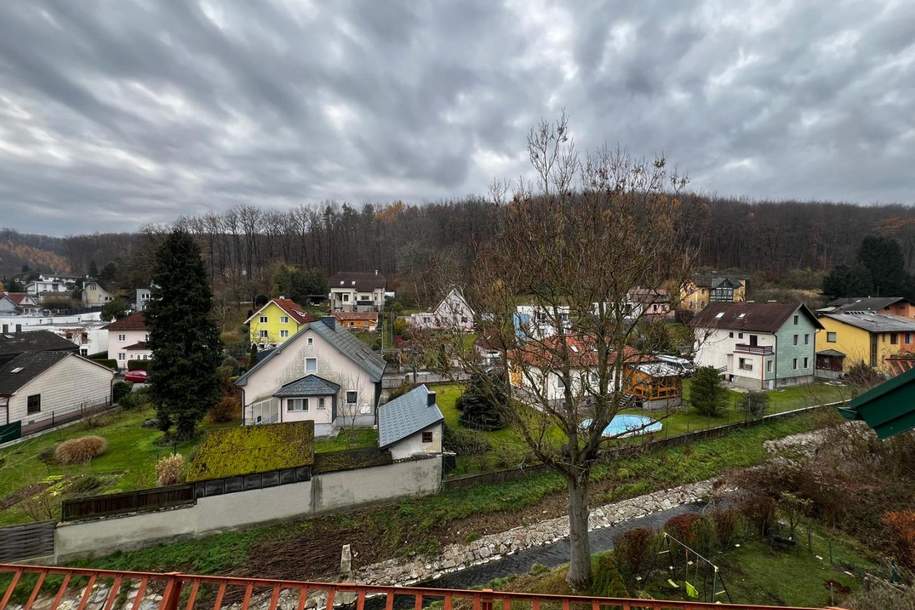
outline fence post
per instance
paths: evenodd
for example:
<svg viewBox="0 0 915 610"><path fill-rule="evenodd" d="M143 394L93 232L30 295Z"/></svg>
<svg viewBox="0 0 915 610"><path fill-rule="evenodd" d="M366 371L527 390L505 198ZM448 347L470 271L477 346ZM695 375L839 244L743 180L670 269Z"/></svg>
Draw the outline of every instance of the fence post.
<svg viewBox="0 0 915 610"><path fill-rule="evenodd" d="M180 573L174 572L167 575L169 576L159 609L160 610L177 610L180 598L182 582Z"/></svg>

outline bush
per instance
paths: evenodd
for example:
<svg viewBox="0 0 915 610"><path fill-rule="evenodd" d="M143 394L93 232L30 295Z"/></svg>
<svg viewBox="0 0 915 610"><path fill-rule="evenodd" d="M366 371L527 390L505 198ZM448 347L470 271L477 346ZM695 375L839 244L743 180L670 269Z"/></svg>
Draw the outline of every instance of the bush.
<svg viewBox="0 0 915 610"><path fill-rule="evenodd" d="M156 476L159 486L165 486L178 484L184 480L184 471L185 461L184 457L180 454L175 453L164 457L158 460L155 466Z"/></svg>
<svg viewBox="0 0 915 610"><path fill-rule="evenodd" d="M753 419L759 419L767 414L769 402L769 393L760 391L758 392L748 392L743 400L748 418Z"/></svg>
<svg viewBox="0 0 915 610"><path fill-rule="evenodd" d="M73 464L83 464L87 463L92 459L104 453L107 447L107 442L103 437L97 436L86 436L68 440L61 443L55 448L54 456L57 463L68 465Z"/></svg>
<svg viewBox="0 0 915 610"><path fill-rule="evenodd" d="M209 420L214 423L221 423L233 421L241 418L241 405L238 397L225 395L209 409L208 414Z"/></svg>
<svg viewBox="0 0 915 610"><path fill-rule="evenodd" d="M619 568L614 558L614 553L605 553L598 558L595 568L590 591L591 595L606 597L613 597L622 598L629 597L629 592L624 582Z"/></svg>
<svg viewBox="0 0 915 610"><path fill-rule="evenodd" d="M467 389L459 399L457 407L461 413L460 422L463 426L479 430L490 431L504 428L507 424L505 414L505 409L509 399L504 376L496 374L474 374L469 381Z"/></svg>
<svg viewBox="0 0 915 610"><path fill-rule="evenodd" d="M891 512L885 514L882 519L882 523L888 528L893 546L894 554L901 564L911 569L915 569L915 510Z"/></svg>
<svg viewBox="0 0 915 610"><path fill-rule="evenodd" d="M130 394L131 390L131 384L122 381L118 381L114 383L112 390L112 399L114 403L118 403L122 398Z"/></svg>
<svg viewBox="0 0 915 610"><path fill-rule="evenodd" d="M311 421L253 426L239 426L211 431L198 447L196 455L187 470L187 480L193 481L254 473L310 465L314 462L313 443L315 424Z"/></svg>
<svg viewBox="0 0 915 610"><path fill-rule="evenodd" d="M101 358L89 358L94 362L113 370L117 370L118 366L117 367L117 362L115 359Z"/></svg>
<svg viewBox="0 0 915 610"><path fill-rule="evenodd" d="M653 552L652 543L656 536L655 532L647 528L636 528L627 531L616 537L614 541L614 553L616 557L616 565L627 581L632 582L635 577L643 574L643 570L650 567Z"/></svg>
<svg viewBox="0 0 915 610"><path fill-rule="evenodd" d="M697 540L697 523L700 519L700 516L692 513L688 513L680 515L674 516L666 522L663 529L667 533L675 538L680 542L689 546L694 546Z"/></svg>
<svg viewBox="0 0 915 610"><path fill-rule="evenodd" d="M444 424L443 445L445 450L453 452L460 455L481 455L487 453L491 448L489 442L480 434L470 431L452 427L446 424Z"/></svg>
<svg viewBox="0 0 915 610"><path fill-rule="evenodd" d="M707 416L721 416L725 403L726 394L721 384L719 373L714 367L708 366L698 368L694 374L690 391L690 402L699 414Z"/></svg>
<svg viewBox="0 0 915 610"><path fill-rule="evenodd" d="M151 405L150 390L148 387L144 387L138 390L133 391L126 395L119 401L119 405L126 410L130 410L140 408L144 408Z"/></svg>
<svg viewBox="0 0 915 610"><path fill-rule="evenodd" d="M132 359L127 361L127 368L129 371L140 370L147 371L149 366L150 360L142 360Z"/></svg>
<svg viewBox="0 0 915 610"><path fill-rule="evenodd" d="M739 515L735 510L729 509L720 509L712 512L711 517L714 527L716 540L719 548L724 549L731 547L736 542L740 523L739 519Z"/></svg>

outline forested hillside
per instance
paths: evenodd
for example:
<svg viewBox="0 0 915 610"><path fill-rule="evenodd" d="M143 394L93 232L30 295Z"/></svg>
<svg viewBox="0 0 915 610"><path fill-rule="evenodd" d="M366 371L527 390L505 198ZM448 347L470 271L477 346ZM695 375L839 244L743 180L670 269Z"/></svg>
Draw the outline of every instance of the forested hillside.
<svg viewBox="0 0 915 610"><path fill-rule="evenodd" d="M417 205L400 203L357 206L333 203L298 207L284 212L245 204L224 212L176 220L199 240L215 285L243 296L269 289L274 270L278 264L293 264L330 274L339 270L376 270L400 278L403 289L422 302L432 297L433 278L450 277L457 281L468 272L479 245L494 235L505 205L475 197L461 200ZM836 265L851 263L864 236L871 234L892 237L900 243L909 269L915 267L915 208L900 205L866 206L817 202L751 202L684 195L690 239L700 249L700 266L722 270L732 269L775 279L793 269L826 271ZM151 227L134 234L100 234L53 238L6 231L0 233L0 275L17 274L25 263L33 270L87 272L94 262L97 268L114 262L122 283L138 284L148 281L149 255L162 227Z"/></svg>

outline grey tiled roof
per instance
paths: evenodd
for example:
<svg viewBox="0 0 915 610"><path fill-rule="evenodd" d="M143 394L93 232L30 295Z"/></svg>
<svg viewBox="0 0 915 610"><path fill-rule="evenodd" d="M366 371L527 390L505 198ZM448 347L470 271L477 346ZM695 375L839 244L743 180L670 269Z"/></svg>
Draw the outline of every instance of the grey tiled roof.
<svg viewBox="0 0 915 610"><path fill-rule="evenodd" d="M337 384L313 374L310 374L303 377L283 385L273 396L280 397L321 396L335 395L341 387Z"/></svg>
<svg viewBox="0 0 915 610"><path fill-rule="evenodd" d="M39 330L35 331L28 331L8 333L0 333L0 354L18 354L26 352L51 351L69 351L78 352L78 346L48 330Z"/></svg>
<svg viewBox="0 0 915 610"><path fill-rule="evenodd" d="M298 333L274 349L245 373L236 381L237 385L242 386L246 385L248 377L255 371L265 366L282 351L301 340L301 336L310 329L320 336L362 368L373 383L381 381L386 363L380 355L372 351L370 347L334 321L334 328L330 328L322 319L302 326Z"/></svg>
<svg viewBox="0 0 915 610"><path fill-rule="evenodd" d="M863 311L871 311L876 312L901 302L907 302L903 297L856 297L836 299L828 303L828 307L833 307L835 312L840 313Z"/></svg>
<svg viewBox="0 0 915 610"><path fill-rule="evenodd" d="M11 394L64 358L71 356L69 351L45 351L43 352L26 352L17 356L0 366L0 395L7 395Z"/></svg>
<svg viewBox="0 0 915 610"><path fill-rule="evenodd" d="M870 332L915 332L915 319L890 314L868 313L829 313L822 317L833 319Z"/></svg>
<svg viewBox="0 0 915 610"><path fill-rule="evenodd" d="M428 406L427 401L429 391L424 384L379 407L378 413L379 447L385 448L409 436L443 420L443 416L437 405Z"/></svg>

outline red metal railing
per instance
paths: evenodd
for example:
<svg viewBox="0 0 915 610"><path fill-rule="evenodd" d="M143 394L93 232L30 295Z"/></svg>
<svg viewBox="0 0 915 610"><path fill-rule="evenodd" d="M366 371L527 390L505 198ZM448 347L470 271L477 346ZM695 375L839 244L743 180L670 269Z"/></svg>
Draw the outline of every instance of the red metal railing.
<svg viewBox="0 0 915 610"><path fill-rule="evenodd" d="M24 610L30 610L38 603L45 610L56 610L65 598L79 599L77 610L84 610L88 607L101 610L139 610L144 600L158 603L158 610L192 610L196 608L222 609L224 604L240 600L240 610L248 610L254 604L267 610L278 610L284 592L293 596L296 610L333 610L335 605L352 605L357 610L365 610L368 598L378 598L378 608L383 600L385 610L394 610L396 598L398 607L422 610L426 604L441 602L443 610L462 608L469 610L547 610L765 610L819 610L811 609L739 604L718 604L683 601L650 600L469 590L361 585L348 583L324 583L256 578L227 577L165 573L116 571L77 568L0 564L0 577L9 580L0 602L0 610L5 610L13 603Z"/></svg>

